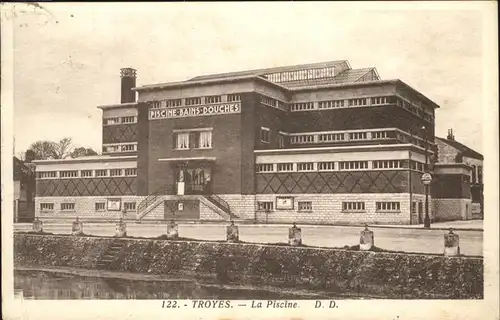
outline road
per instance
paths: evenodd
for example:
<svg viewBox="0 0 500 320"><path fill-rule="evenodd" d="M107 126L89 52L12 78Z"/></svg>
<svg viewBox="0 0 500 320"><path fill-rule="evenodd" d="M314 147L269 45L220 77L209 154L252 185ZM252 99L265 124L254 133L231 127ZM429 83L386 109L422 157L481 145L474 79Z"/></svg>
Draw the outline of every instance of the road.
<svg viewBox="0 0 500 320"><path fill-rule="evenodd" d="M443 254L444 249L444 235L448 232L444 230L370 227L374 234L374 242L377 247L388 250L410 252ZM360 231L363 231L363 227L323 226L300 226L302 230L302 238L305 245L328 247L341 247L359 244ZM283 225L239 225L240 240L247 242L262 243L283 243L288 241L288 232L289 226ZM224 240L226 236L225 224L179 224L179 236L182 237L203 240ZM483 256L483 232L475 230L454 230L460 237L460 249L462 254L478 256ZM137 237L156 237L166 233L166 225L156 224L145 224L127 223L127 235ZM115 223L88 223L83 225L84 233L101 236L113 236L115 232ZM71 224L44 224L44 232L71 234ZM14 231L31 231L32 224L15 224Z"/></svg>

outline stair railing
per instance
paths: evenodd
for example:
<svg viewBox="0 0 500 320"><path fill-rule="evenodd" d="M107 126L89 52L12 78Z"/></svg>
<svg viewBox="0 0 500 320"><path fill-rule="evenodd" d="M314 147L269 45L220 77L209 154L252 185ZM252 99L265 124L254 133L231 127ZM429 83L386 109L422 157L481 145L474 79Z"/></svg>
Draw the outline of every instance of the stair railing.
<svg viewBox="0 0 500 320"><path fill-rule="evenodd" d="M147 209L150 205L154 204L158 199L159 198L165 195L174 194L175 190L175 186L171 185L164 185L158 189L153 193L147 196L144 200L140 202L137 208L137 214L140 215L140 213Z"/></svg>

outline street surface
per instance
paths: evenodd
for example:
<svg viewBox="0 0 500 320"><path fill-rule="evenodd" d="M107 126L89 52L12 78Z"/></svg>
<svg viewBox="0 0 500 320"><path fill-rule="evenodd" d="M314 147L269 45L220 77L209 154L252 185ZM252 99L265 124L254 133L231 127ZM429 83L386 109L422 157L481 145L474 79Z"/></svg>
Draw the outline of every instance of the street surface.
<svg viewBox="0 0 500 320"><path fill-rule="evenodd" d="M444 230L413 229L402 227L375 227L369 227L374 233L374 242L377 247L388 250L410 252L443 254L444 249L444 235L448 232ZM360 231L364 229L360 227L328 226L298 226L302 228L302 238L305 245L328 247L339 247L350 246L359 244ZM288 233L289 225L239 225L240 240L245 242L264 243L288 243ZM179 236L182 237L203 240L226 240L226 224L179 224ZM483 232L478 230L458 230L453 231L460 236L460 249L462 254L478 256L483 256ZM135 237L156 237L166 233L166 225L158 224L137 224L133 222L127 222L127 235ZM116 223L84 223L83 228L84 233L101 236L114 236ZM44 232L71 234L71 223L44 223ZM15 224L14 231L32 231L32 224Z"/></svg>

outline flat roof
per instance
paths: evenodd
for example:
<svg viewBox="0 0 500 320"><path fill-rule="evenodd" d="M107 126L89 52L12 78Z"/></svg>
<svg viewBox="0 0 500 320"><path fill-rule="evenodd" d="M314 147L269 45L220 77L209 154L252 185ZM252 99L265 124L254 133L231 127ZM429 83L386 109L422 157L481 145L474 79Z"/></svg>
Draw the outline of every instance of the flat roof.
<svg viewBox="0 0 500 320"><path fill-rule="evenodd" d="M137 155L125 156L109 156L88 156L75 158L61 159L56 159L36 160L32 162L35 164L45 165L48 164L56 164L73 163L96 162L102 162L125 161L132 161L137 160Z"/></svg>
<svg viewBox="0 0 500 320"><path fill-rule="evenodd" d="M425 149L421 147L411 144L384 144L382 145L371 145L349 146L327 147L307 147L301 148L279 149L272 149L254 150L254 154L275 154L298 153L325 152L339 152L362 151L366 150L369 151L398 150L415 150L422 151L422 153L425 153ZM427 151L429 154L433 154L432 150L428 149Z"/></svg>

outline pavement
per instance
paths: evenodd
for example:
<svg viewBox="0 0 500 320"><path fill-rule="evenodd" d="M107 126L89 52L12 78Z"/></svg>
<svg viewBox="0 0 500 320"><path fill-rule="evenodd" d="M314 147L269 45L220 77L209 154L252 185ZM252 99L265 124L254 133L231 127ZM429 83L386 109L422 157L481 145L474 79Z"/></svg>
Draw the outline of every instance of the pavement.
<svg viewBox="0 0 500 320"><path fill-rule="evenodd" d="M444 250L444 235L449 227L454 227L454 232L460 236L460 249L462 254L473 256L483 256L483 238L482 221L472 220L474 221L461 221L433 224L430 229L426 229L421 226L368 226L374 233L374 242L377 247L388 250L409 252L442 254ZM350 246L359 244L360 233L365 227L359 226L298 225L302 230L302 241L305 245L325 247L339 247ZM288 239L288 230L291 225L271 224L264 225L256 224L240 224L239 229L240 240L245 242L262 243L286 243ZM227 223L223 224L187 224L179 223L179 237L203 240L225 240ZM130 221L127 225L127 235L134 237L156 237L166 233L166 224L138 224ZM114 236L116 223L84 223L83 230L86 234L101 236ZM71 234L71 223L46 223L44 225L44 232ZM32 231L32 224L14 224L14 231Z"/></svg>

